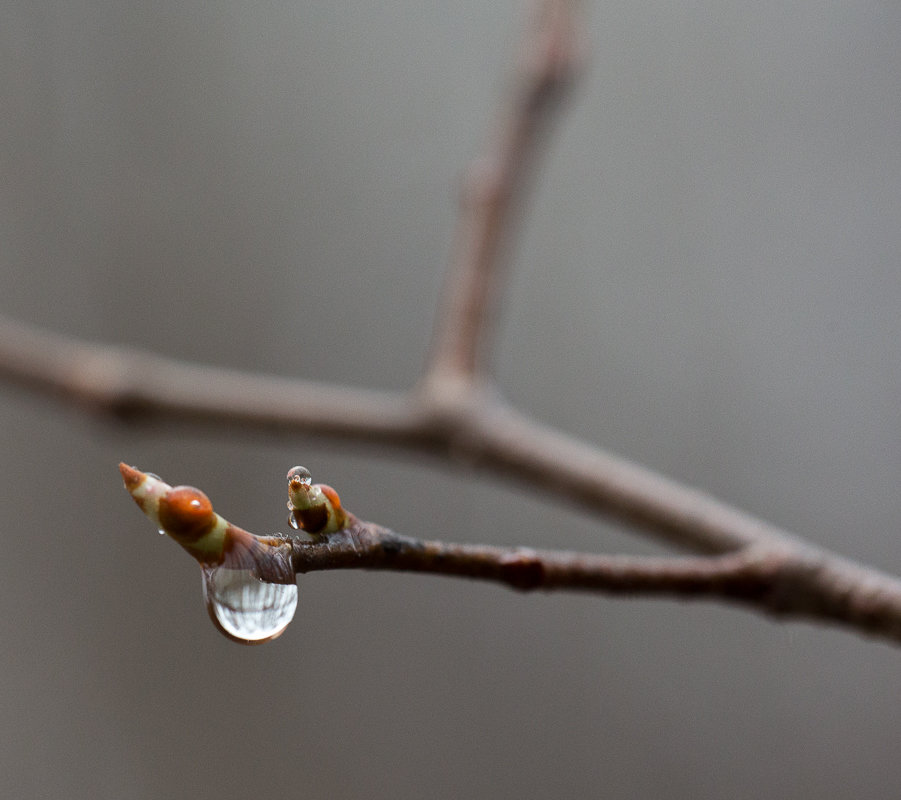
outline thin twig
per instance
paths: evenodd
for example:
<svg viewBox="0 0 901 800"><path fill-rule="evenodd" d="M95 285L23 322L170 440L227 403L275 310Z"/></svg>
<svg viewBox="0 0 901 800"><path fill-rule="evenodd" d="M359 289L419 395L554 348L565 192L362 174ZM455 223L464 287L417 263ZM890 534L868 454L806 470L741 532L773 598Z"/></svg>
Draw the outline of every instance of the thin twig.
<svg viewBox="0 0 901 800"><path fill-rule="evenodd" d="M433 382L441 382L435 391L444 392L446 380L453 377L471 378L481 371L491 338L489 329L496 316L498 292L514 225L519 216L547 133L562 98L578 72L583 48L575 0L548 0L540 4L521 45L509 104L496 123L495 137L486 151L471 164L465 175L460 198L460 214L444 290L437 314L433 346L423 385L429 390Z"/></svg>
<svg viewBox="0 0 901 800"><path fill-rule="evenodd" d="M356 520L351 529L334 533L321 542L293 541L295 571L299 573L340 568L424 572L499 582L520 590L584 590L604 593L695 595L715 594L758 595L771 583L772 562L763 551L748 550L724 555L677 558L604 555L514 547L501 547L420 540L400 535L372 523Z"/></svg>
<svg viewBox="0 0 901 800"><path fill-rule="evenodd" d="M679 597L685 599L717 599L738 602L770 614L836 623L901 642L901 582L805 546L759 545L724 555L677 558L619 556L423 541L398 535L372 523L356 520L350 531L341 531L320 542L293 541L293 562L296 573L335 569L356 569L422 572L498 582L520 590L575 590L618 595Z"/></svg>

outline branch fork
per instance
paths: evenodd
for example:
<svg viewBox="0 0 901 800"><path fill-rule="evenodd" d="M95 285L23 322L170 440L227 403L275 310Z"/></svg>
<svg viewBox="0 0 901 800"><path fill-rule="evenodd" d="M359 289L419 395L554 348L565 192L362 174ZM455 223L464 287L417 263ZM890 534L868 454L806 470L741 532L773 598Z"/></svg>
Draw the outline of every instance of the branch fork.
<svg viewBox="0 0 901 800"><path fill-rule="evenodd" d="M348 524L321 533L311 542L290 539L290 570L296 573L339 568L418 571L494 581L521 590L576 590L615 594L711 598L741 603L768 613L830 622L897 642L901 641L901 581L822 550L704 494L530 420L502 401L491 381L488 366L492 332L517 219L522 211L547 133L582 60L583 49L575 0L539 0L538 10L522 44L508 103L503 108L488 148L466 172L452 257L437 316L431 350L420 384L409 392L378 392L239 372L180 362L145 352L81 342L0 317L0 376L70 402L132 420L161 419L222 428L325 436L368 444L388 445L445 458L459 458L595 513L615 517L695 555L659 559L456 544L408 538L348 515Z"/></svg>

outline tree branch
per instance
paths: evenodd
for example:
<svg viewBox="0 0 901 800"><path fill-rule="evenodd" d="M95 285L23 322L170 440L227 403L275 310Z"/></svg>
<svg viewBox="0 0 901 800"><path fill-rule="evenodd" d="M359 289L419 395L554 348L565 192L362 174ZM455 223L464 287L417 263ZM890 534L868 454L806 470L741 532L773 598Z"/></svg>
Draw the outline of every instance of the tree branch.
<svg viewBox="0 0 901 800"><path fill-rule="evenodd" d="M534 422L510 409L495 393L470 387L460 396L384 393L258 375L175 361L141 351L80 342L0 317L0 375L94 410L132 420L162 418L228 429L238 425L246 429L283 433L324 435L366 444L385 444L465 461L559 499L570 499L590 510L620 518L685 549L714 553L725 552L767 539L784 539L789 535L704 494Z"/></svg>
<svg viewBox="0 0 901 800"><path fill-rule="evenodd" d="M226 428L322 435L363 443L389 444L450 459L458 458L595 512L615 516L683 548L706 554L689 558L645 559L417 541L362 521L315 543L292 542L291 558L296 572L338 568L422 571L496 581L522 589L575 589L600 592L716 598L739 601L768 612L837 622L896 641L901 640L901 581L818 549L713 498L528 419L507 406L492 388L484 372L490 322L496 315L505 249L553 112L575 72L580 50L572 1L544 0L520 56L513 100L502 115L492 149L468 171L454 253L422 384L410 393L382 393L188 364L142 351L76 341L0 317L0 376L84 407L134 421L158 418Z"/></svg>
<svg viewBox="0 0 901 800"><path fill-rule="evenodd" d="M145 351L86 342L47 332L0 315L0 377L100 413L105 413L134 422L159 418L225 428L241 426L249 429L282 433L314 432L357 441L405 443L414 441L421 432L416 403L399 393L379 392L256 374L182 362Z"/></svg>

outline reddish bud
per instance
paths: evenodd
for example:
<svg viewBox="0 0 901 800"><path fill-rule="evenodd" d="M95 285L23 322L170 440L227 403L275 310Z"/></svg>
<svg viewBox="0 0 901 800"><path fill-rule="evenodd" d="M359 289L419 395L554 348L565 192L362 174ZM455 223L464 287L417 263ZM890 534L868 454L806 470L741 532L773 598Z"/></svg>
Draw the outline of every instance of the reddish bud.
<svg viewBox="0 0 901 800"><path fill-rule="evenodd" d="M173 488L160 498L158 515L161 528L181 542L194 542L210 531L217 520L209 498L198 489L187 486L178 486Z"/></svg>

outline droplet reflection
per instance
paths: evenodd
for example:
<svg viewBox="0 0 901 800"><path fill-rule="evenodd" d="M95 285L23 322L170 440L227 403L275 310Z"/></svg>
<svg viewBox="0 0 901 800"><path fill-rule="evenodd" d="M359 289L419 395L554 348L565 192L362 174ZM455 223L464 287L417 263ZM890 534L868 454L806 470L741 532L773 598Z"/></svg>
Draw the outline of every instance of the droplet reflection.
<svg viewBox="0 0 901 800"><path fill-rule="evenodd" d="M280 635L292 620L296 609L298 595L296 583L274 583L261 580L249 569L233 569L221 567L202 567L204 597L210 617L224 635L235 641L246 644L259 644L270 640Z"/></svg>

